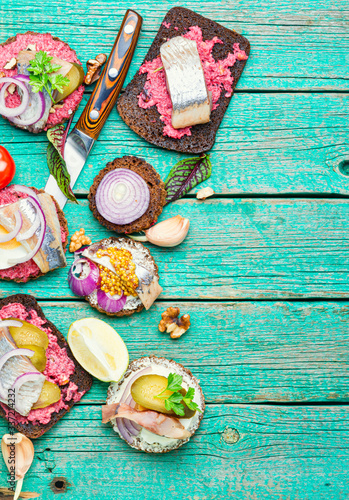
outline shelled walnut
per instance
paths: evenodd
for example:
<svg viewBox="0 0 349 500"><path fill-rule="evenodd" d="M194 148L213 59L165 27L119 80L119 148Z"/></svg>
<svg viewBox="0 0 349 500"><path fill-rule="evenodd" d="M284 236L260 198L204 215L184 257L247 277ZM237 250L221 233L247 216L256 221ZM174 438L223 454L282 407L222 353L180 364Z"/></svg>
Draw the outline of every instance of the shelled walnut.
<svg viewBox="0 0 349 500"><path fill-rule="evenodd" d="M165 332L170 333L170 338L178 338L182 336L189 328L191 324L190 321L190 314L185 314L179 319L180 309L177 307L170 307L165 311L161 315L162 318L160 322L158 327L160 332Z"/></svg>
<svg viewBox="0 0 349 500"><path fill-rule="evenodd" d="M70 244L69 249L70 252L74 252L81 248L82 246L91 244L91 240L89 237L85 236L85 231L82 227L79 231L77 231L72 235Z"/></svg>
<svg viewBox="0 0 349 500"><path fill-rule="evenodd" d="M98 80L100 75L101 69L104 63L106 62L107 58L106 54L101 53L96 56L95 59L91 59L87 61L87 72L84 81L86 85L89 85L93 83Z"/></svg>

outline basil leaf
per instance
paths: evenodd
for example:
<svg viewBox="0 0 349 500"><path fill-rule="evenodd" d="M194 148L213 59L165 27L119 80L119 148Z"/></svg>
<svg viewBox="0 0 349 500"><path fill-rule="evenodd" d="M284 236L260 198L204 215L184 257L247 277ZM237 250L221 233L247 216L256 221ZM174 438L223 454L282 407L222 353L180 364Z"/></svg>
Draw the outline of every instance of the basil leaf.
<svg viewBox="0 0 349 500"><path fill-rule="evenodd" d="M47 150L47 162L49 169L50 173L56 180L59 187L64 195L70 200L78 204L78 202L70 187L70 175L67 169L66 164L64 160L59 153L52 143L49 143Z"/></svg>
<svg viewBox="0 0 349 500"><path fill-rule="evenodd" d="M169 203L181 198L198 184L206 180L210 177L212 170L212 165L209 158L209 155L202 155L204 156L190 158L182 160L175 165L170 171L168 176L165 181L165 186L167 193L166 202Z"/></svg>

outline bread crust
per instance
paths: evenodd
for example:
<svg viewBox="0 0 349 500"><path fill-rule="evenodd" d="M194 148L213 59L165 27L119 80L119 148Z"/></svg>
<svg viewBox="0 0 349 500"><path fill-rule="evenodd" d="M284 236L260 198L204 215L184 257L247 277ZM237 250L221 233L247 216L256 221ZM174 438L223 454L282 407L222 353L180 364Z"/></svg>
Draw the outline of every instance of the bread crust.
<svg viewBox="0 0 349 500"><path fill-rule="evenodd" d="M34 297L24 294L16 294L0 300L0 310L5 306L12 303L20 303L28 310L33 310L46 322L41 326L44 328L50 328L52 332L57 338L57 343L61 348L65 348L68 356L75 363L75 371L71 376L69 381L76 384L79 392L85 390L86 392L92 387L92 376L86 372L82 366L75 360L67 342L55 325L46 318L41 308ZM69 408L67 409L62 408L59 412L52 414L50 422L46 424L36 424L30 423L24 424L18 423L14 423L11 417L11 424L20 432L24 434L31 439L35 439L41 436L46 432L68 412L72 408L75 403L72 399L69 401L64 401ZM7 420L5 411L0 405L0 415Z"/></svg>
<svg viewBox="0 0 349 500"><path fill-rule="evenodd" d="M105 168L101 170L95 178L88 195L89 207L92 212L94 217L105 227L118 233L129 234L147 229L157 222L157 220L162 211L166 201L167 192L165 188L165 185L157 171L148 163L144 159L133 156L125 156L121 158L115 158L112 162L108 162ZM149 205L145 213L139 218L128 224L122 225L114 224L105 219L98 211L95 200L98 187L106 174L116 169L121 168L130 170L141 176L147 184L150 194L150 200Z"/></svg>
<svg viewBox="0 0 349 500"><path fill-rule="evenodd" d="M124 122L136 133L152 144L166 149L189 153L202 153L211 149L214 144L216 134L232 97L226 97L224 91L220 96L217 109L212 112L210 122L202 125L196 125L191 128L192 136L184 136L178 140L163 135L163 129L164 125L155 106L148 109L143 109L138 106L138 97L142 92L148 75L137 72L133 79L127 86L124 93L119 97L117 108L120 115ZM222 40L224 44L215 44L212 54L215 60L224 60L233 49L234 43L239 43L241 48L248 56L250 52L250 45L247 39L234 31L227 28L188 9L181 7L174 7L167 13L153 42L143 62L151 61L159 56L161 44L169 38L184 35L191 26L199 26L202 30L204 40L208 40L216 36ZM236 61L235 65L230 68L234 81L232 87L234 89L244 68L246 61ZM164 24L171 24L167 29Z"/></svg>

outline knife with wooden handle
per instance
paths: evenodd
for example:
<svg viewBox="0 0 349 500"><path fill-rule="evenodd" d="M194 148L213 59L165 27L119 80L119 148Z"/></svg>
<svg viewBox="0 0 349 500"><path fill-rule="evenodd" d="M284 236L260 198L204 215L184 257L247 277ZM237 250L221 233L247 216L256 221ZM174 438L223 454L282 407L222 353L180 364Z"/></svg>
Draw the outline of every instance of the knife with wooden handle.
<svg viewBox="0 0 349 500"><path fill-rule="evenodd" d="M125 79L137 44L142 24L142 17L133 10L127 10L112 50L106 63L103 71L90 98L77 123L67 138L64 149L64 157L71 179L70 186L73 188L90 152L115 104ZM65 205L67 199L60 189L54 177L51 174L44 190L55 198L61 208Z"/></svg>

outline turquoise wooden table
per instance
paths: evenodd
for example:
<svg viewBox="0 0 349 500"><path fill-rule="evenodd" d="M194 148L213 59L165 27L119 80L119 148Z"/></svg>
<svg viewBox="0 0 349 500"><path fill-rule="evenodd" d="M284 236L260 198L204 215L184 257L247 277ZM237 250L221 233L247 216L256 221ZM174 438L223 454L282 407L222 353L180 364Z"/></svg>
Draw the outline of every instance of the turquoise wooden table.
<svg viewBox="0 0 349 500"><path fill-rule="evenodd" d="M24 491L39 492L42 498L137 500L215 500L231 499L282 500L348 499L349 307L349 203L348 91L349 13L347 0L276 0L228 0L201 2L193 0L182 4L247 36L251 43L251 55L222 124L211 157L214 172L205 185L213 187L217 196L200 203L193 193L165 208L161 220L179 213L191 220L190 232L183 244L174 249L150 248L159 266L164 292L149 312L122 319L104 317L73 296L67 285L67 268L25 285L1 283L1 297L20 292L34 294L47 315L66 336L71 321L92 315L108 322L124 337L131 359L150 353L172 358L188 366L200 379L208 405L201 427L192 440L179 450L162 456L145 454L129 448L108 426L102 425L100 407L106 396L107 384L94 381L92 390L52 430L35 442L35 460L24 482ZM2 1L0 9L0 40L25 30L48 31L68 41L83 62L101 52L109 53L126 8L134 8L144 17L144 25L127 82L137 70L166 12L177 3L167 0L161 2L96 0ZM144 157L165 177L170 169L183 155L154 148L130 131L113 110L76 186L80 205L66 204L70 233L83 226L95 240L112 234L97 224L88 209L86 195L93 178L109 160L127 153ZM45 158L47 142L45 134L34 136L15 129L0 119L0 142L12 153L18 167L15 182L43 188L48 174ZM161 312L171 304L191 315L192 328L176 342L157 330ZM0 463L1 487L6 487L6 468ZM1 433L6 432L6 422L0 421Z"/></svg>

